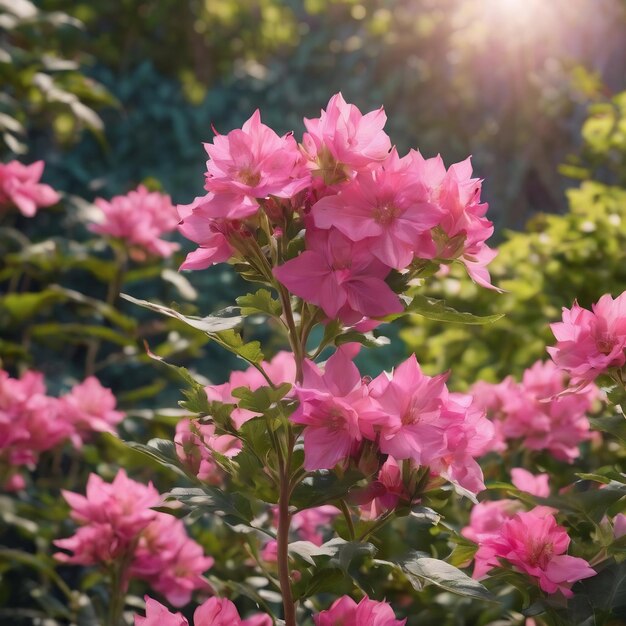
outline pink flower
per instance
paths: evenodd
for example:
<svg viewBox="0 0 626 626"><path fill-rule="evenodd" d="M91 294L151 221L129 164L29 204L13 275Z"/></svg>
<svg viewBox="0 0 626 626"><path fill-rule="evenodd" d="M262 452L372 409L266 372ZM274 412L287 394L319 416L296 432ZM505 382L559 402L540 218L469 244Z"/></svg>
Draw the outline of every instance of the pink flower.
<svg viewBox="0 0 626 626"><path fill-rule="evenodd" d="M146 606L146 617L135 615L134 622L135 626L189 626L187 620L179 613L172 613L164 606L152 598L145 596Z"/></svg>
<svg viewBox="0 0 626 626"><path fill-rule="evenodd" d="M177 424L175 437L176 451L179 458L199 479L210 484L220 484L222 480L222 472L213 459L213 451L228 457L235 457L241 449L241 442L235 437L231 435L216 435L214 424L202 424L190 419L184 419Z"/></svg>
<svg viewBox="0 0 626 626"><path fill-rule="evenodd" d="M140 535L129 573L130 577L137 577L148 581L152 588L165 596L169 602L175 606L182 606L188 603L194 590L208 587L201 575L213 566L214 558L205 557L201 546L187 536L183 522L166 514L158 514Z"/></svg>
<svg viewBox="0 0 626 626"><path fill-rule="evenodd" d="M414 355L394 369L392 378L384 373L378 376L370 385L371 394L388 418L380 427L380 449L383 453L392 455L396 459L411 459L418 465L427 466L442 455L445 449L444 426L441 420L441 415L447 392L445 385L446 375L440 375L433 378L423 374Z"/></svg>
<svg viewBox="0 0 626 626"><path fill-rule="evenodd" d="M504 521L498 534L483 540L494 551L496 557L505 559L518 570L536 579L541 589L550 595L559 591L566 597L573 597L571 587L573 583L597 574L584 559L570 556L565 554L571 540L564 528L558 525L554 517L543 510L526 512L520 512L510 519Z"/></svg>
<svg viewBox="0 0 626 626"><path fill-rule="evenodd" d="M228 237L233 228L226 220L214 218L206 213L207 206L210 206L205 197L198 197L189 205L178 205L177 209L181 220L179 230L183 236L198 244L199 248L189 253L179 269L197 270L206 268L212 265L226 261L233 256L234 251L229 242Z"/></svg>
<svg viewBox="0 0 626 626"><path fill-rule="evenodd" d="M391 269L373 256L365 243L354 243L335 229L321 231L308 229L306 235L307 249L297 257L274 269L274 276L293 293L306 301L321 307L330 319L338 318L351 325L364 317L381 317L389 314L401 312L403 308L399 299L384 281Z"/></svg>
<svg viewBox="0 0 626 626"><path fill-rule="evenodd" d="M79 444L88 437L91 432L104 432L115 433L115 427L124 417L124 413L115 410L116 400L112 392L101 385L97 378L90 376L81 383L74 386L71 391L60 399L61 410L65 419L71 423L76 431L75 443Z"/></svg>
<svg viewBox="0 0 626 626"><path fill-rule="evenodd" d="M194 615L194 626L272 626L272 620L269 615L257 614L242 620L235 606L229 599L213 597L196 608ZM188 622L180 613L172 614L162 605L156 601L146 596L146 617L135 615L135 626L189 626Z"/></svg>
<svg viewBox="0 0 626 626"><path fill-rule="evenodd" d="M614 536L615 539L618 539L626 535L626 514L620 513L615 516L613 520Z"/></svg>
<svg viewBox="0 0 626 626"><path fill-rule="evenodd" d="M390 605L384 602L379 602L369 599L366 595L358 604L347 596L343 596L334 602L330 609L324 611L314 616L315 626L404 626L407 620L397 620Z"/></svg>
<svg viewBox="0 0 626 626"><path fill-rule="evenodd" d="M118 536L130 546L140 533L147 527L158 513L150 508L161 504L161 497L151 483L144 485L128 478L124 470L119 471L112 483L107 483L96 474L90 474L87 484L85 496L67 491L62 491L63 496L72 509L71 516L74 520L83 525L104 524L110 525Z"/></svg>
<svg viewBox="0 0 626 626"><path fill-rule="evenodd" d="M522 468L513 468L511 471L512 483L521 491L540 497L548 497L550 494L549 479L549 474L542 474L534 475Z"/></svg>
<svg viewBox="0 0 626 626"><path fill-rule="evenodd" d="M591 381L611 368L622 368L626 362L626 291L614 299L608 294L603 295L597 303L592 305L592 311L582 308L575 301L571 309L563 308L562 321L550 325L557 341L557 345L547 349L557 366L569 374L572 383L582 383Z"/></svg>
<svg viewBox="0 0 626 626"><path fill-rule="evenodd" d="M129 245L156 256L168 257L179 247L177 243L168 242L159 238L163 234L174 231L178 224L178 215L175 207L172 203L169 196L156 192L150 192L141 184L137 189L123 196L115 196L109 201L99 198L94 201L101 212L101 221L90 225L90 231L123 240Z"/></svg>
<svg viewBox="0 0 626 626"><path fill-rule="evenodd" d="M346 459L358 446L363 436L362 429L368 434L379 413L369 398L367 388L362 382L359 372L344 349L339 349L327 360L323 374L310 360L304 363L304 377L302 385L296 387L296 395L301 403L290 419L295 423L305 425L304 434L305 470L332 469L339 462Z"/></svg>
<svg viewBox="0 0 626 626"><path fill-rule="evenodd" d="M46 207L56 204L60 198L59 194L48 185L39 183L44 167L44 161L37 161L27 166L17 161L12 161L4 164L0 162L0 209L15 205L25 217L33 217L39 207Z"/></svg>
<svg viewBox="0 0 626 626"><path fill-rule="evenodd" d="M412 150L406 158L410 161L429 190L429 199L442 209L442 218L433 234L437 249L435 254L436 258L449 260L458 259L464 264L471 278L479 285L493 289L486 265L496 256L497 252L489 248L485 242L493 233L493 225L485 216L488 205L480 202L481 180L471 177L472 169L469 156L465 161L454 164L447 170L440 156L425 160L419 152Z"/></svg>
<svg viewBox="0 0 626 626"><path fill-rule="evenodd" d="M341 93L333 96L319 118L309 119L305 118L304 122L308 132L304 134L302 147L305 155L310 161L309 167L315 175L320 175L326 185L331 185L351 177L352 172L365 169L372 165L385 159L391 148L390 138L382 131L387 118L382 108L363 115L356 106L346 103Z"/></svg>
<svg viewBox="0 0 626 626"><path fill-rule="evenodd" d="M394 509L401 500L409 501L409 496L403 482L401 469L397 462L393 457L389 456L383 464L378 474L377 478L366 490L366 496L369 495L372 499L360 505L361 516L366 519L375 519L385 512Z"/></svg>
<svg viewBox="0 0 626 626"><path fill-rule="evenodd" d="M421 248L427 246L430 258L434 253L434 247L428 231L440 222L442 217L440 208L429 200L428 190L420 179L408 168L403 165L394 150L378 168L358 174L354 179L341 188L338 194L324 197L313 206L312 213L315 226L324 229L336 228L352 241L363 241L374 256L386 265L400 270L407 267Z"/></svg>
<svg viewBox="0 0 626 626"><path fill-rule="evenodd" d="M225 135L216 135L212 144L204 143L205 148L210 158L207 162L206 187L209 192L239 194L256 198L264 198L271 195L283 198L290 198L310 184L310 177L302 162L302 157L291 134L280 137L269 127L261 123L260 113L257 109L242 128L234 130Z"/></svg>

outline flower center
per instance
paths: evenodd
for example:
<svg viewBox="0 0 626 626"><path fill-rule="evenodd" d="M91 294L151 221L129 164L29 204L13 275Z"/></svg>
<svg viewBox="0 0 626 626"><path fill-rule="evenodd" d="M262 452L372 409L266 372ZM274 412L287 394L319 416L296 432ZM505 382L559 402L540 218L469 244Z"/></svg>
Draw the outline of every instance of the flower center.
<svg viewBox="0 0 626 626"><path fill-rule="evenodd" d="M239 170L236 177L238 181L248 186L253 187L259 184L261 177L260 173L253 171L251 168L247 167Z"/></svg>
<svg viewBox="0 0 626 626"><path fill-rule="evenodd" d="M397 216L399 212L398 208L392 204L384 203L384 204L376 206L373 212L373 217L376 222L382 226L387 226L394 221Z"/></svg>

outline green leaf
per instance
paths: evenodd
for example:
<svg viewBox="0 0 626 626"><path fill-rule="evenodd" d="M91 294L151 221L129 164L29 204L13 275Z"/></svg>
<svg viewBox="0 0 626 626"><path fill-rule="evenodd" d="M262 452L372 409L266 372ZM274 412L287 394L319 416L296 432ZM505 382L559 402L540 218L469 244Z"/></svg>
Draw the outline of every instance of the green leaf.
<svg viewBox="0 0 626 626"><path fill-rule="evenodd" d="M282 307L280 301L273 298L271 292L265 289L260 289L253 294L249 293L236 299L237 304L240 308L241 314L244 316L255 314L265 314L274 317L279 317L282 312Z"/></svg>
<svg viewBox="0 0 626 626"><path fill-rule="evenodd" d="M174 442L162 439L152 439L147 444L143 444L131 441L123 441L125 445L149 457L165 468L172 470L176 473L187 478L189 477L182 467L177 455Z"/></svg>
<svg viewBox="0 0 626 626"><path fill-rule="evenodd" d="M230 525L235 526L242 524L252 528L251 521L254 516L249 500L242 495L229 493L222 491L216 487L204 485L200 488L176 488L167 494L166 499L180 502L193 511L206 512L217 515Z"/></svg>
<svg viewBox="0 0 626 626"><path fill-rule="evenodd" d="M441 560L420 555L416 552L415 555L403 561L399 565L411 583L419 592L425 584L433 584L456 594L492 602L496 601L494 596L479 582L473 579L453 565Z"/></svg>
<svg viewBox="0 0 626 626"><path fill-rule="evenodd" d="M253 391L247 387L239 387L232 390L231 393L234 397L239 399L238 404L239 408L247 409L259 413L263 413L268 410L271 406L278 402L291 390L292 386L290 383L283 383L274 389L268 386L261 387Z"/></svg>
<svg viewBox="0 0 626 626"><path fill-rule="evenodd" d="M504 314L497 314L485 316L479 316L466 312L461 312L451 307L447 306L443 300L439 300L421 295L415 295L407 307L404 314L415 313L431 320L466 324L473 325L482 325L492 323L504 317ZM400 316L391 316L394 318Z"/></svg>
<svg viewBox="0 0 626 626"><path fill-rule="evenodd" d="M231 329L216 333L212 338L220 345L235 354L249 363L258 365L263 361L264 356L261 350L261 345L259 341L244 342L240 334Z"/></svg>
<svg viewBox="0 0 626 626"><path fill-rule="evenodd" d="M161 314L178 320L196 329L206 333L211 336L233 328L241 324L243 319L242 316L209 316L205 317L189 316L184 315L171 308L149 302L145 300L138 299L126 294L121 294L122 298L130 302ZM233 309L225 309L224 313L230 313Z"/></svg>

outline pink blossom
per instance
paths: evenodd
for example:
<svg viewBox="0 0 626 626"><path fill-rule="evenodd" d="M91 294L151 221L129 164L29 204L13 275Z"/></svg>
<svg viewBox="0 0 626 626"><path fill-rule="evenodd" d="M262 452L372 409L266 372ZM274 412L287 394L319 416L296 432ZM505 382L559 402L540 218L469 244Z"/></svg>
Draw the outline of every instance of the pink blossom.
<svg viewBox="0 0 626 626"><path fill-rule="evenodd" d="M366 490L366 495L370 495L372 499L365 503L361 504L360 508L362 517L366 519L375 519L385 512L394 509L401 500L409 501L409 496L403 482L401 469L397 462L393 457L389 456L383 464L378 474L377 478Z"/></svg>
<svg viewBox="0 0 626 626"><path fill-rule="evenodd" d="M275 277L292 292L306 301L321 307L330 319L338 318L349 324L357 322L364 317L381 317L389 314L401 312L403 308L399 299L384 281L391 269L373 256L365 243L354 243L336 229L322 231L308 229L306 235L307 249L297 257L274 269Z"/></svg>
<svg viewBox="0 0 626 626"><path fill-rule="evenodd" d="M229 599L212 597L196 608L194 615L194 626L272 626L272 620L270 616L262 614L255 614L248 618L242 620L235 606ZM189 626L188 621L179 613L174 614L170 612L162 605L156 601L146 596L146 617L135 615L135 626Z"/></svg>
<svg viewBox="0 0 626 626"><path fill-rule="evenodd" d="M363 384L358 370L345 351L340 348L327 360L323 374L316 365L306 359L303 369L304 373L303 383L296 387L296 395L301 403L291 418L293 422L304 425L304 446L305 454L304 467L308 470L333 468L339 462L349 457L353 450L357 448L363 437L362 430L371 431L371 422L379 415L368 395L367 387Z"/></svg>
<svg viewBox="0 0 626 626"><path fill-rule="evenodd" d="M201 575L212 566L215 560L210 557L205 557L201 546L187 536L183 522L166 514L158 514L140 535L129 573L130 577L137 577L148 581L152 588L165 596L169 602L175 606L183 606L189 602L193 591L207 586Z"/></svg>
<svg viewBox="0 0 626 626"><path fill-rule="evenodd" d="M314 616L315 626L404 626L407 620L397 620L390 605L384 602L371 601L366 595L358 604L346 595L335 601L330 608Z"/></svg>
<svg viewBox="0 0 626 626"><path fill-rule="evenodd" d="M214 424L202 424L190 419L180 420L176 427L176 434L174 440L178 457L199 479L210 484L220 484L222 480L222 472L213 459L213 451L227 457L235 457L241 449L241 442L235 437L231 435L216 435Z"/></svg>
<svg viewBox="0 0 626 626"><path fill-rule="evenodd" d="M322 110L319 118L309 119L305 118L304 122L308 132L304 134L302 148L313 174L321 176L326 185L331 185L351 177L352 172L362 170L385 159L391 148L390 138L382 131L387 118L382 108L363 115L356 106L346 103L340 92L331 98L325 110Z"/></svg>
<svg viewBox="0 0 626 626"><path fill-rule="evenodd" d="M391 377L384 373L378 376L370 385L371 394L389 419L380 427L380 450L384 453L392 455L395 459L411 459L418 465L427 466L442 455L445 449L445 433L441 415L447 392L445 385L446 375L440 375L433 378L423 374L414 355L395 368Z"/></svg>
<svg viewBox="0 0 626 626"><path fill-rule="evenodd" d="M109 201L99 198L95 199L95 204L101 210L100 221L89 226L92 232L123 240L129 245L156 256L169 257L179 246L175 243L158 238L163 234L174 231L178 224L178 215L175 207L172 203L169 196L156 192L149 192L147 188L141 185L137 189L123 196L115 196Z"/></svg>
<svg viewBox="0 0 626 626"><path fill-rule="evenodd" d="M225 135L216 135L212 144L204 143L205 148L210 158L207 162L206 187L209 192L239 194L256 198L264 198L271 195L283 198L290 198L310 184L310 176L303 164L303 160L296 143L290 133L280 138L272 129L261 123L260 113L257 109L241 129L236 129Z"/></svg>
<svg viewBox="0 0 626 626"><path fill-rule="evenodd" d="M17 161L12 161L8 163L0 163L0 209L15 205L25 217L33 217L39 207L46 207L56 204L60 198L59 194L48 185L39 183L44 169L44 161L37 161L29 165L25 165Z"/></svg>
<svg viewBox="0 0 626 626"><path fill-rule="evenodd" d="M146 617L135 615L134 622L135 626L189 626L187 619L183 617L181 613L172 613L164 606L152 598L145 596L146 606Z"/></svg>
<svg viewBox="0 0 626 626"><path fill-rule="evenodd" d="M459 259L465 266L471 278L481 286L493 289L486 265L496 256L497 252L489 248L485 242L493 233L493 225L485 216L488 205L480 201L481 179L472 178L472 168L469 158L462 162L451 165L447 172L441 156L425 160L420 153L412 150L406 158L410 161L429 190L429 199L442 209L442 218L433 234L437 249L435 255L437 259L448 260Z"/></svg>
<svg viewBox="0 0 626 626"><path fill-rule="evenodd" d="M534 475L523 468L513 468L511 471L512 484L521 491L540 497L548 497L550 494L549 479L549 474L542 474Z"/></svg>
<svg viewBox="0 0 626 626"><path fill-rule="evenodd" d="M621 513L616 515L613 519L614 537L618 539L626 535L626 513Z"/></svg>
<svg viewBox="0 0 626 626"><path fill-rule="evenodd" d="M597 574L584 559L565 555L570 539L565 529L558 525L554 517L543 510L526 512L518 512L512 518L505 520L497 534L483 540L495 553L496 557L505 559L518 570L536 579L541 589L550 595L559 591L566 597L573 597L571 587L573 583Z"/></svg>
<svg viewBox="0 0 626 626"><path fill-rule="evenodd" d="M363 241L374 256L387 266L400 270L406 268L417 254L423 254L425 245L430 247L428 256L433 257L435 249L428 232L442 220L441 209L429 200L428 190L421 180L408 168L404 167L394 150L378 168L358 174L354 179L341 188L338 194L325 196L312 207L312 215L315 226L323 229L336 228L352 241Z"/></svg>
<svg viewBox="0 0 626 626"><path fill-rule="evenodd" d="M228 240L229 234L234 228L226 220L218 219L204 213L207 206L206 197L198 197L189 205L178 205L177 209L181 220L179 230L183 236L198 244L198 248L188 254L180 269L196 270L203 269L228 260L235 254Z"/></svg>
<svg viewBox="0 0 626 626"><path fill-rule="evenodd" d="M548 352L558 367L567 372L573 384L591 381L611 368L622 368L626 362L626 291L614 299L608 294L603 295L598 302L592 305L592 311L582 308L575 301L571 309L563 308L562 321L550 325L557 341L556 347L548 347Z"/></svg>
<svg viewBox="0 0 626 626"><path fill-rule="evenodd" d="M71 391L60 399L61 409L65 419L71 423L76 431L74 438L76 444L80 444L92 431L115 433L115 427L124 417L124 413L115 410L116 400L112 392L101 385L97 378L90 376L81 383L74 386Z"/></svg>

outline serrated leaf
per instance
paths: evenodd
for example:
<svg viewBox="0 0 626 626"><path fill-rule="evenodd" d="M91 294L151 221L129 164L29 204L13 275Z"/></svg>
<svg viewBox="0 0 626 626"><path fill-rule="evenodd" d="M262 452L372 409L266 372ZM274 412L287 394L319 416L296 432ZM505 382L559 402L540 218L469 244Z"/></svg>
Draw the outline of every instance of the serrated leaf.
<svg viewBox="0 0 626 626"><path fill-rule="evenodd" d="M417 590L421 589L424 584L433 584L456 594L492 602L496 601L494 596L479 582L473 579L453 565L438 559L422 556L413 556L401 562L400 567Z"/></svg>
<svg viewBox="0 0 626 626"><path fill-rule="evenodd" d="M144 454L157 462L162 466L172 470L178 474L183 476L188 477L181 464L176 453L175 444L173 441L155 438L150 440L147 445L131 441L123 441L125 445Z"/></svg>
<svg viewBox="0 0 626 626"><path fill-rule="evenodd" d="M213 337L219 344L243 359L252 364L259 364L263 361L264 356L261 350L261 345L259 341L244 342L240 334L231 329L216 333Z"/></svg>
<svg viewBox="0 0 626 626"><path fill-rule="evenodd" d="M253 294L249 293L236 299L237 304L240 308L241 314L244 316L261 313L275 317L281 316L282 308L280 301L274 298L269 290L265 289L260 289Z"/></svg>

